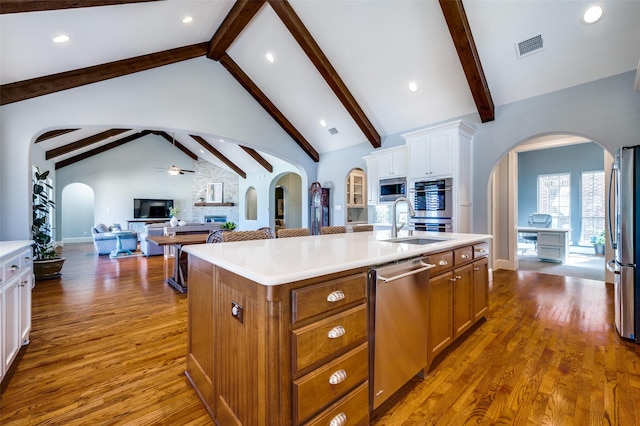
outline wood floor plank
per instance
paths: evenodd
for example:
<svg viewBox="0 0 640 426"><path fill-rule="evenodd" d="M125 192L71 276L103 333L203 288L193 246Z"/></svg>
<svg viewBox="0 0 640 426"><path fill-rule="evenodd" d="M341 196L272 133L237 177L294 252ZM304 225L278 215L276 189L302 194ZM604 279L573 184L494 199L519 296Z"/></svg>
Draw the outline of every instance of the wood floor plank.
<svg viewBox="0 0 640 426"><path fill-rule="evenodd" d="M613 324L613 287L602 282L528 272L496 271L490 287L488 318L467 332L463 339L446 350L435 361L423 381L415 378L374 413L371 425L417 425L508 424L523 425L640 425L640 346L619 338ZM0 425L210 425L214 424L184 375L186 350L186 296L177 293L164 283L164 257L111 259L94 255L93 245L77 244L64 247L66 262L61 279L38 283L33 293L33 324L30 344L23 348L7 379L3 381L0 399Z"/></svg>

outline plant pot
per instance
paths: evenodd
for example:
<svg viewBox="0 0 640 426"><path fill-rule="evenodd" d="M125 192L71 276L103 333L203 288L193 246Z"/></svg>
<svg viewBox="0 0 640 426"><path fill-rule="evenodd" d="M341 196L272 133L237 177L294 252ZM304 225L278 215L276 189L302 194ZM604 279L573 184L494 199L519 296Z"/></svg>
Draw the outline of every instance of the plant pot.
<svg viewBox="0 0 640 426"><path fill-rule="evenodd" d="M593 246L594 246L595 254L598 255L604 255L605 248L604 244L598 244L594 243Z"/></svg>
<svg viewBox="0 0 640 426"><path fill-rule="evenodd" d="M42 260L34 260L33 264L36 281L40 281L58 278L61 276L61 271L63 264L66 259L63 256L58 258Z"/></svg>

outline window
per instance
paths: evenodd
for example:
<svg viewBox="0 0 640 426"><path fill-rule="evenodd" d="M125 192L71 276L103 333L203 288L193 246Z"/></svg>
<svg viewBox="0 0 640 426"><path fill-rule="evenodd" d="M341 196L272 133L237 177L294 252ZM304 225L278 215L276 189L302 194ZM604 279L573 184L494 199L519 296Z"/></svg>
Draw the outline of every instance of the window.
<svg viewBox="0 0 640 426"><path fill-rule="evenodd" d="M570 173L564 174L542 175L538 175L538 212L552 215L552 228L570 228Z"/></svg>
<svg viewBox="0 0 640 426"><path fill-rule="evenodd" d="M605 226L605 180L604 171L594 171L590 172L582 172L581 179L581 226L580 241L585 242L589 242L592 237L598 236Z"/></svg>

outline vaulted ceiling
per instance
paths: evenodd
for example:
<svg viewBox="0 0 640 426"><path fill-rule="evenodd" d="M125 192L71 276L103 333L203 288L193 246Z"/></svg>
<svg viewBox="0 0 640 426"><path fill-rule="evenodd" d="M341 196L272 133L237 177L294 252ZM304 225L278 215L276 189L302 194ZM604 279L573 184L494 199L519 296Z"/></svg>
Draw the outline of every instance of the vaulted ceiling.
<svg viewBox="0 0 640 426"><path fill-rule="evenodd" d="M589 25L580 20L588 1L394 0L271 0L267 1L199 0L127 1L101 0L1 0L0 5L1 56L0 71L0 104L5 105L62 90L203 56L219 61L292 138L292 149L301 149L317 162L320 154L364 142L377 149L385 136L473 113L483 122L499 120L494 107L636 69L640 55L640 1L599 1L605 11L601 22ZM168 135L157 130L93 129L68 129L43 135L39 142L58 168L153 132L172 143L173 139L193 158L202 157L242 175L257 169L267 169L277 159L235 143L226 143L215 135L205 138L187 133ZM519 57L517 43L539 35L544 45L534 53ZM62 32L71 38L67 43L55 44L51 39ZM408 90L409 82L418 84L415 93ZM189 24L181 21L187 16L194 18ZM273 56L273 63L266 59L267 52Z"/></svg>

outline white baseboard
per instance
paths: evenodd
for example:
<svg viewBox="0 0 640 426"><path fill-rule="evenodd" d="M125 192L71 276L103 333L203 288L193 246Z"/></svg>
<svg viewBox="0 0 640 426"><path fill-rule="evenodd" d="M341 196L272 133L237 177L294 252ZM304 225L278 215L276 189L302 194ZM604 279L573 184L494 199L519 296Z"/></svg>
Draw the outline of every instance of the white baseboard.
<svg viewBox="0 0 640 426"><path fill-rule="evenodd" d="M90 237L75 237L71 238L64 238L62 241L63 246L66 243L70 244L79 243L92 243L94 238Z"/></svg>
<svg viewBox="0 0 640 426"><path fill-rule="evenodd" d="M509 270L516 270L515 265L510 260L506 259L498 259L494 260L494 270L498 270L502 269Z"/></svg>

